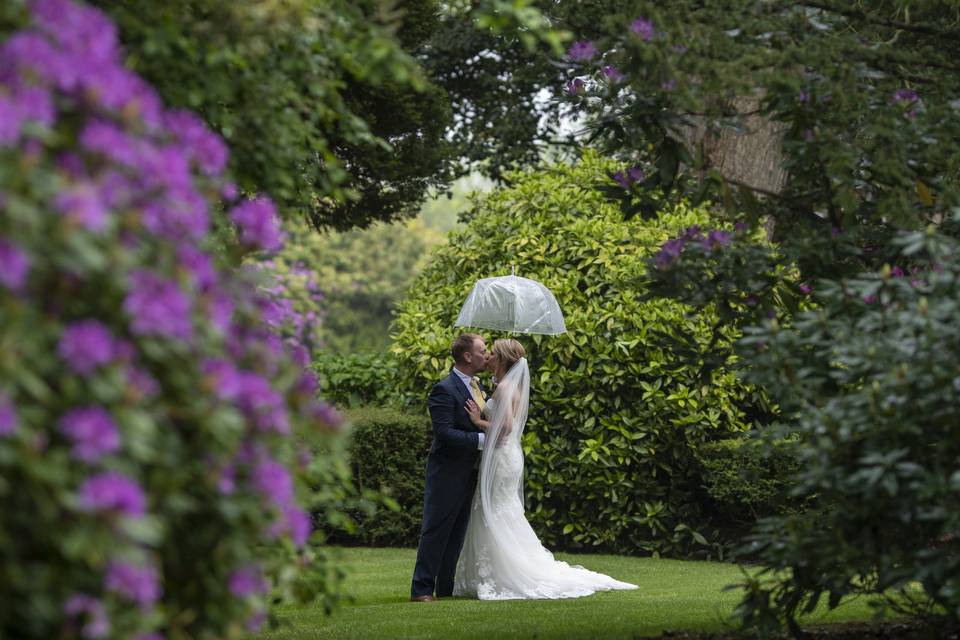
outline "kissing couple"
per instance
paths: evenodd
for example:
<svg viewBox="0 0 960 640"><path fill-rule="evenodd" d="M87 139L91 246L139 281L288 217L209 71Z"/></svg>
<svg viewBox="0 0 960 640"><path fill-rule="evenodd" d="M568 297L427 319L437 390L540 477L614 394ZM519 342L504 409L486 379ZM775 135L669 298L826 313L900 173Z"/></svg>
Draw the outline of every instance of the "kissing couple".
<svg viewBox="0 0 960 640"><path fill-rule="evenodd" d="M489 351L482 336L467 332L457 337L450 348L455 365L449 375L433 387L428 402L432 425L433 440L426 467L423 521L411 589L412 601L429 601L453 595L489 600L574 598L609 589L633 589L637 586L558 560L542 545L525 516L522 484L524 459L520 441L529 411L530 374L524 348L516 339L497 339ZM490 369L498 385L490 398L486 396L476 375Z"/></svg>

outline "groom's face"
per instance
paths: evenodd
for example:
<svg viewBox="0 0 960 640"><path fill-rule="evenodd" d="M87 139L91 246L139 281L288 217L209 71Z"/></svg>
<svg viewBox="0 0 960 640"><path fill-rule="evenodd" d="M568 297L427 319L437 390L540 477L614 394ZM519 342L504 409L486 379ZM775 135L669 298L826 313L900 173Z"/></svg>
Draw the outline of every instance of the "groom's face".
<svg viewBox="0 0 960 640"><path fill-rule="evenodd" d="M473 349L465 354L465 356L474 372L480 372L485 370L489 359L489 354L487 351L485 342L482 338L474 339Z"/></svg>

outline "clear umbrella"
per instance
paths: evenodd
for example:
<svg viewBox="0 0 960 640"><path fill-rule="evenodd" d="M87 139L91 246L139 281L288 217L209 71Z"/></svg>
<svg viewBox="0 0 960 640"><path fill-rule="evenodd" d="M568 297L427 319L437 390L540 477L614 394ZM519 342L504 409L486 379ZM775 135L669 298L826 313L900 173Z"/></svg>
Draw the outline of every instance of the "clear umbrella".
<svg viewBox="0 0 960 640"><path fill-rule="evenodd" d="M553 294L539 282L514 275L481 279L476 282L459 313L454 326L482 328L521 333L556 335L566 332L565 322L559 306Z"/></svg>

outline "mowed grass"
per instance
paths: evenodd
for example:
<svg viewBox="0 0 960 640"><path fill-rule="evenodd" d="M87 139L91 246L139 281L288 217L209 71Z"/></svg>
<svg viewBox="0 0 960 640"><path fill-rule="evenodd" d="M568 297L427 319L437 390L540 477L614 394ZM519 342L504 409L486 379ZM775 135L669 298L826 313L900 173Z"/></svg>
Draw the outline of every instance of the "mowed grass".
<svg viewBox="0 0 960 640"><path fill-rule="evenodd" d="M603 592L579 599L482 602L470 599L452 598L430 603L409 603L410 580L415 559L414 549L347 548L338 550L348 574L346 590L353 598L328 617L318 608L286 606L276 611L284 626L261 636L270 640L437 638L491 640L499 638L564 639L632 638L656 636L666 631L691 630L718 631L732 628L730 617L738 599L738 590L722 591L725 586L742 581L740 569L733 564L601 555L556 554L558 558L639 585L639 590ZM832 612L817 611L804 621L809 624L870 620L872 612L863 598L848 601Z"/></svg>

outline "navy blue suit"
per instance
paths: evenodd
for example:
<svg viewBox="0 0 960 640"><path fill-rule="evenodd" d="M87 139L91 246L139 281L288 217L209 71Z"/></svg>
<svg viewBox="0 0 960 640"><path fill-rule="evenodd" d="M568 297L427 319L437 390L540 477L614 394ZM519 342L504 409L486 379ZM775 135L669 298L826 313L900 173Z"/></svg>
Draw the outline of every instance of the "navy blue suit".
<svg viewBox="0 0 960 640"><path fill-rule="evenodd" d="M432 422L433 440L426 467L423 521L411 589L412 597L435 594L439 597L452 595L456 565L464 540L478 474L476 466L479 455L479 431L471 421L465 409L466 401L473 397L456 372L452 372L433 387L428 402Z"/></svg>

